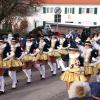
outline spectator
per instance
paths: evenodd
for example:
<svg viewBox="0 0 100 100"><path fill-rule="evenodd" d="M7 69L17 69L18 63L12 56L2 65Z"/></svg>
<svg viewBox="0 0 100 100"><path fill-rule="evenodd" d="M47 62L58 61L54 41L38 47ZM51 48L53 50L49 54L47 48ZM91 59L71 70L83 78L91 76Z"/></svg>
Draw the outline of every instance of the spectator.
<svg viewBox="0 0 100 100"><path fill-rule="evenodd" d="M73 31L73 39L75 40L79 35L78 36L78 31L76 29L74 33Z"/></svg>
<svg viewBox="0 0 100 100"><path fill-rule="evenodd" d="M91 91L90 93L90 87L88 83L86 82L77 82L79 81L75 82L70 86L70 88L68 92L69 96L69 100L93 100L91 96L90 95Z"/></svg>
<svg viewBox="0 0 100 100"><path fill-rule="evenodd" d="M83 32L81 34L81 38L82 42L85 42L90 35L90 32L85 29L83 29Z"/></svg>
<svg viewBox="0 0 100 100"><path fill-rule="evenodd" d="M73 30L70 30L72 31L68 31L70 32L66 34L66 38L71 39L69 38L73 38L72 33L73 35Z"/></svg>
<svg viewBox="0 0 100 100"><path fill-rule="evenodd" d="M93 96L93 100L100 100L100 82L92 82L90 83L92 98Z"/></svg>

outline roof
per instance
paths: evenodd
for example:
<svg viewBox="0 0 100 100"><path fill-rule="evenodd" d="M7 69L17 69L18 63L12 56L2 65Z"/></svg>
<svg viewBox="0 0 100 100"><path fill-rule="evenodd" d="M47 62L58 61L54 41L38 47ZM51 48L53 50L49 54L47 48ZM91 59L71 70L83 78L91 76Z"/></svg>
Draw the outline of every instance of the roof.
<svg viewBox="0 0 100 100"><path fill-rule="evenodd" d="M91 4L95 5L96 4L100 4L100 0L41 0L44 2L42 3L49 4Z"/></svg>

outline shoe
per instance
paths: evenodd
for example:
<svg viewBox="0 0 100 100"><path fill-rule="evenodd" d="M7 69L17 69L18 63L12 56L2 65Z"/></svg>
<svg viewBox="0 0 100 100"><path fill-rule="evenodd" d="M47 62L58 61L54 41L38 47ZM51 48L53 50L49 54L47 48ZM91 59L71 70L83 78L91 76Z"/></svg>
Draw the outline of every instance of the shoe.
<svg viewBox="0 0 100 100"><path fill-rule="evenodd" d="M57 69L60 70L60 68Z"/></svg>
<svg viewBox="0 0 100 100"><path fill-rule="evenodd" d="M42 78L42 75L39 76Z"/></svg>
<svg viewBox="0 0 100 100"><path fill-rule="evenodd" d="M53 73L53 71L50 72Z"/></svg>
<svg viewBox="0 0 100 100"><path fill-rule="evenodd" d="M52 74L52 76L56 76L56 74Z"/></svg>
<svg viewBox="0 0 100 100"><path fill-rule="evenodd" d="M0 91L0 95L5 94L5 93L6 92Z"/></svg>
<svg viewBox="0 0 100 100"><path fill-rule="evenodd" d="M31 82L27 82L27 84L31 84Z"/></svg>
<svg viewBox="0 0 100 100"><path fill-rule="evenodd" d="M13 85L12 88L13 90L16 89L17 84L15 85Z"/></svg>
<svg viewBox="0 0 100 100"><path fill-rule="evenodd" d="M45 78L41 78L41 80L45 80Z"/></svg>
<svg viewBox="0 0 100 100"><path fill-rule="evenodd" d="M60 72L63 73L64 73L64 71Z"/></svg>
<svg viewBox="0 0 100 100"><path fill-rule="evenodd" d="M15 90L16 88L17 87L12 87L12 90Z"/></svg>

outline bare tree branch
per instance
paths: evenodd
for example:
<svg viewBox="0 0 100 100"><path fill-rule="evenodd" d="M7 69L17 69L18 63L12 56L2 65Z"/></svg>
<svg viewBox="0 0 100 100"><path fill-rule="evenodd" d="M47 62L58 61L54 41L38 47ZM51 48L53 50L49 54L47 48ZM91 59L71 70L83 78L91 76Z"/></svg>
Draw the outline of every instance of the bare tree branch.
<svg viewBox="0 0 100 100"><path fill-rule="evenodd" d="M41 4L42 0L0 0L0 23L3 22L1 21L7 17L12 15L12 16L16 15L14 16L18 15L22 16L23 15L27 15L27 14L29 7L32 7L33 5L38 6Z"/></svg>

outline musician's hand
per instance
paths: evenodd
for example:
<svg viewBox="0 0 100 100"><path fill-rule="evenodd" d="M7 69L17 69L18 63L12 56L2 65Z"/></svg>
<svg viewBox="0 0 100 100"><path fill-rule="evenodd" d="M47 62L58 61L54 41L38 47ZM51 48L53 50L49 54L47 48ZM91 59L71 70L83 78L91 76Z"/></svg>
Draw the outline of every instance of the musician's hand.
<svg viewBox="0 0 100 100"><path fill-rule="evenodd" d="M4 58L3 61L9 60L8 59L8 58Z"/></svg>
<svg viewBox="0 0 100 100"><path fill-rule="evenodd" d="M80 67L80 72L84 72L84 67Z"/></svg>
<svg viewBox="0 0 100 100"><path fill-rule="evenodd" d="M43 52L44 54L48 54L48 52Z"/></svg>
<svg viewBox="0 0 100 100"><path fill-rule="evenodd" d="M80 72L75 72L76 74L80 74Z"/></svg>
<svg viewBox="0 0 100 100"><path fill-rule="evenodd" d="M17 58L19 60L22 58L19 58L21 57Z"/></svg>
<svg viewBox="0 0 100 100"><path fill-rule="evenodd" d="M25 52L24 55L25 53L25 55L29 53Z"/></svg>

